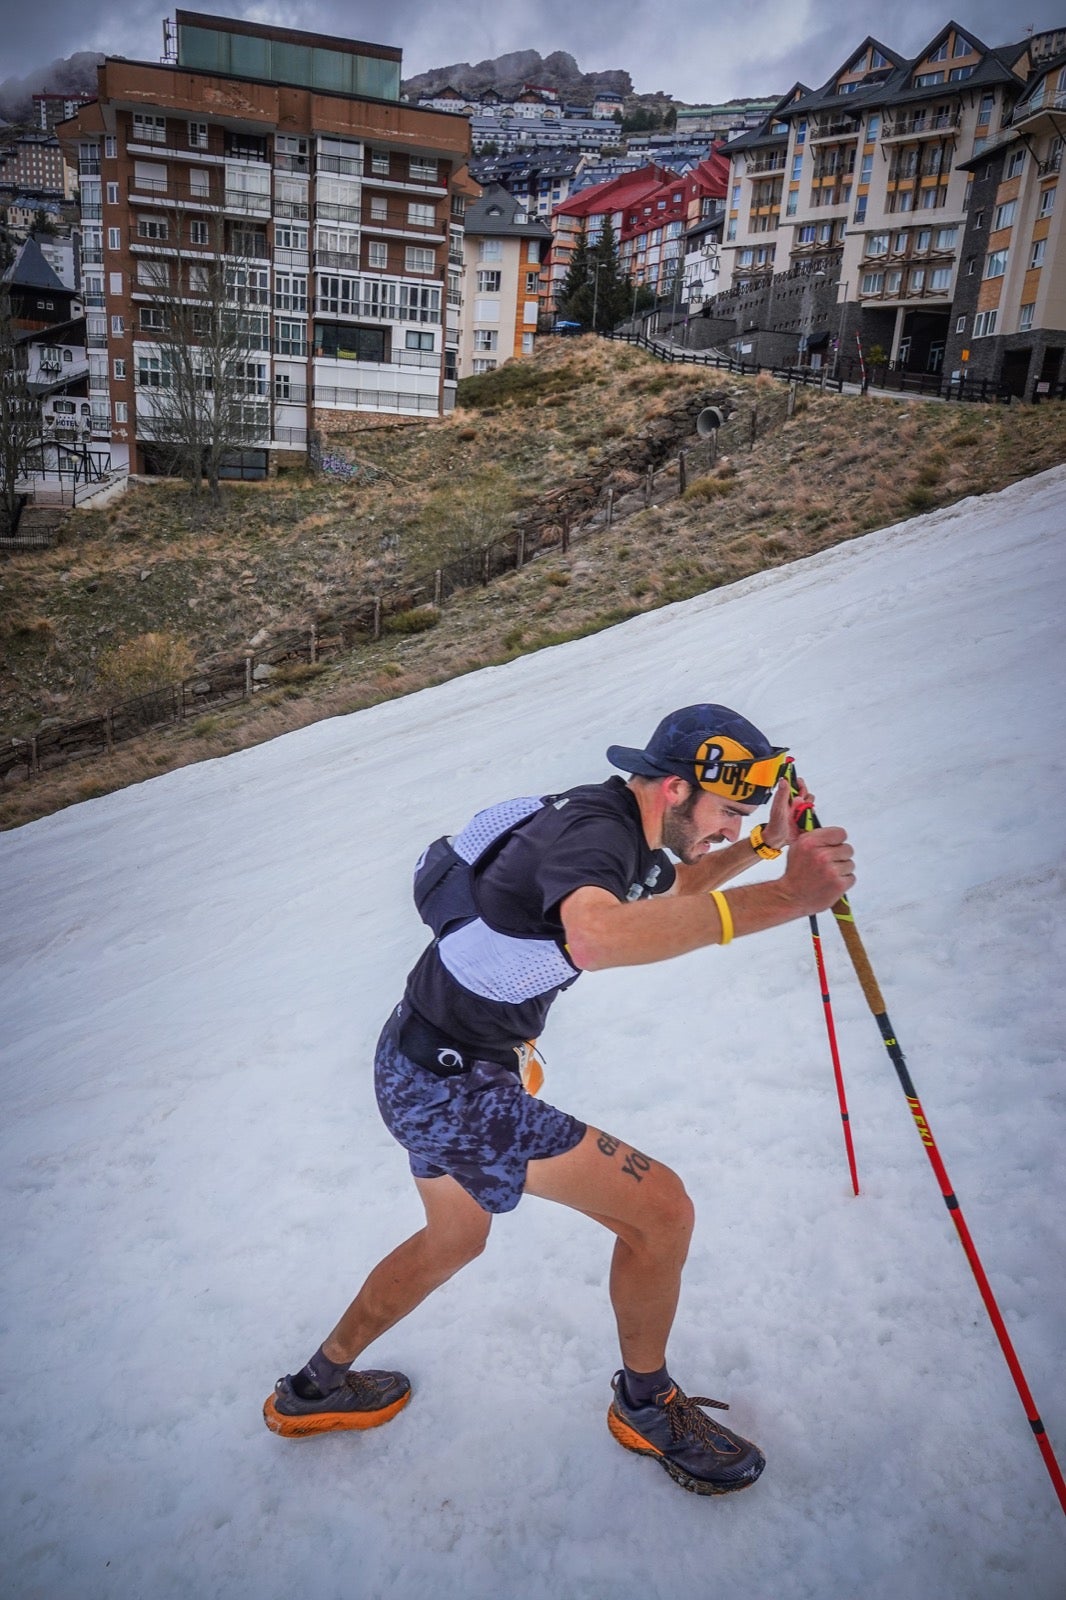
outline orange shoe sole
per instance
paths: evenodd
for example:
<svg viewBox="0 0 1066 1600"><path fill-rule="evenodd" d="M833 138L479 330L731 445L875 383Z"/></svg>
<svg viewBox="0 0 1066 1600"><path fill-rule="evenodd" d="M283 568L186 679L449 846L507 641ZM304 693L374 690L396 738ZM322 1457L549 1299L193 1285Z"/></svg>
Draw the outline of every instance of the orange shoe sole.
<svg viewBox="0 0 1066 1600"><path fill-rule="evenodd" d="M372 1412L339 1412L292 1416L277 1411L273 1394L269 1396L263 1407L264 1420L269 1430L283 1437L307 1437L334 1431L363 1431L383 1425L397 1415L409 1402L411 1394L410 1388L402 1397L388 1406Z"/></svg>
<svg viewBox="0 0 1066 1600"><path fill-rule="evenodd" d="M722 1495L746 1488L756 1481L759 1475L734 1483L718 1484L693 1477L627 1424L612 1407L608 1410L607 1419L609 1431L619 1444L627 1450L656 1459L673 1480L688 1491L703 1495Z"/></svg>

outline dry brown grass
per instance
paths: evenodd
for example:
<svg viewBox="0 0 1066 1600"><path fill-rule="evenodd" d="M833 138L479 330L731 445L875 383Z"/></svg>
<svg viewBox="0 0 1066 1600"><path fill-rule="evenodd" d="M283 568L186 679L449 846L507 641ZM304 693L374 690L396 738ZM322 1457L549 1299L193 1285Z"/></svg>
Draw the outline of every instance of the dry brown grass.
<svg viewBox="0 0 1066 1600"><path fill-rule="evenodd" d="M724 431L715 477L733 490L691 493L707 479L693 450L688 491L663 503L618 516L614 526L577 535L567 557L556 548L490 587L453 598L428 632L384 638L310 674L288 674L243 706L154 734L102 758L0 791L0 826L9 826L157 772L253 744L327 715L343 714L780 564L967 494L987 492L1066 459L1066 407L962 407L810 393L791 421L784 417L785 388L721 377L737 411ZM135 492L117 513L95 513L70 546L0 566L0 630L5 658L0 701L31 685L39 713L66 716L79 694L71 640L92 644L105 616L121 611L130 632L171 629L215 648L248 638L258 626L289 625L402 567L404 530L419 519L435 490L503 469L520 501L586 470L590 452L620 495L643 480L625 466L626 446L649 424L649 406L665 400L684 406L720 376L693 368L664 368L625 346L580 340L550 342L542 359L555 365L559 388L535 407L505 404L456 415L440 424L335 445L384 475L368 486L295 479L228 496L219 522L198 530L181 521L182 492L163 485ZM590 436L590 417L608 420L610 437ZM748 449L752 403L758 406L760 436Z"/></svg>

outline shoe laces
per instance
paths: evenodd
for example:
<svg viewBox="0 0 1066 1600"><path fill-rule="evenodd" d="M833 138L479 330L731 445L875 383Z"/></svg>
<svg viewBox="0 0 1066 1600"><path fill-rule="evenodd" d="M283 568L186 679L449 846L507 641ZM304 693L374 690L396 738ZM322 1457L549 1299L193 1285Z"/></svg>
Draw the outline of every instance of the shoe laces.
<svg viewBox="0 0 1066 1600"><path fill-rule="evenodd" d="M729 1410L728 1404L708 1397L688 1396L679 1388L675 1388L675 1392L665 1403L663 1408L669 1420L673 1444L678 1444L687 1438L702 1446L720 1449L722 1433L705 1414L701 1407L708 1407Z"/></svg>

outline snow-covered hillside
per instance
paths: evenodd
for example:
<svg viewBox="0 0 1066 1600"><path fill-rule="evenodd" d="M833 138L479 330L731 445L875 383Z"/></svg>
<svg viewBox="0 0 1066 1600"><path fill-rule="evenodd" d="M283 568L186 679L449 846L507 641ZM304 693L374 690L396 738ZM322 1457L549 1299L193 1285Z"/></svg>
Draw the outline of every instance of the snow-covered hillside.
<svg viewBox="0 0 1066 1600"><path fill-rule="evenodd" d="M756 1488L729 1499L697 1499L610 1440L604 1418L617 1356L606 1290L609 1236L577 1216L531 1199L495 1224L487 1253L371 1352L412 1375L414 1402L381 1432L287 1443L264 1430L259 1409L276 1376L307 1359L371 1264L421 1220L404 1156L378 1121L368 1072L373 1042L423 934L408 897L409 869L425 842L492 800L605 776L607 743L643 743L663 710L703 698L734 704L795 752L825 820L849 827L860 862L854 909L923 1103L1059 1457L1066 1462L1063 1058L1066 468L585 639L89 803L0 838L3 1074L4 1532L0 1589L20 1600L543 1600L705 1600L1059 1600L1066 1585L1065 1523L894 1074L829 919L824 931L863 1194L852 1198L806 923L656 967L588 976L559 1002L544 1040L549 1098L675 1165L695 1198L699 1219L670 1361L686 1388L731 1400L730 1423L763 1445L769 1466Z"/></svg>

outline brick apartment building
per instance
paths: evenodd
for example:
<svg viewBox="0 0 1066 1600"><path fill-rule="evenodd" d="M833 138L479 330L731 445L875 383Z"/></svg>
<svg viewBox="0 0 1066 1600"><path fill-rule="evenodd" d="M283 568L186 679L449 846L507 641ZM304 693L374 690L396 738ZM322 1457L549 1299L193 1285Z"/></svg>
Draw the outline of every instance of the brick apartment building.
<svg viewBox="0 0 1066 1600"><path fill-rule="evenodd" d="M305 457L310 430L329 435L403 418L439 415L454 403L459 334L457 306L448 306L448 269L461 265L464 188L459 176L470 150L467 123L452 116L416 109L399 101L401 53L398 49L178 10L175 59L158 65L108 57L98 69L98 98L60 126L59 137L79 168L82 206L84 286L94 438L110 438L113 463L138 473L166 470L165 454L153 440L152 413L166 384L162 300L177 295L195 305L210 264L224 264L227 294L248 333L247 394L254 433L230 468L234 476L265 477L284 456Z"/></svg>

